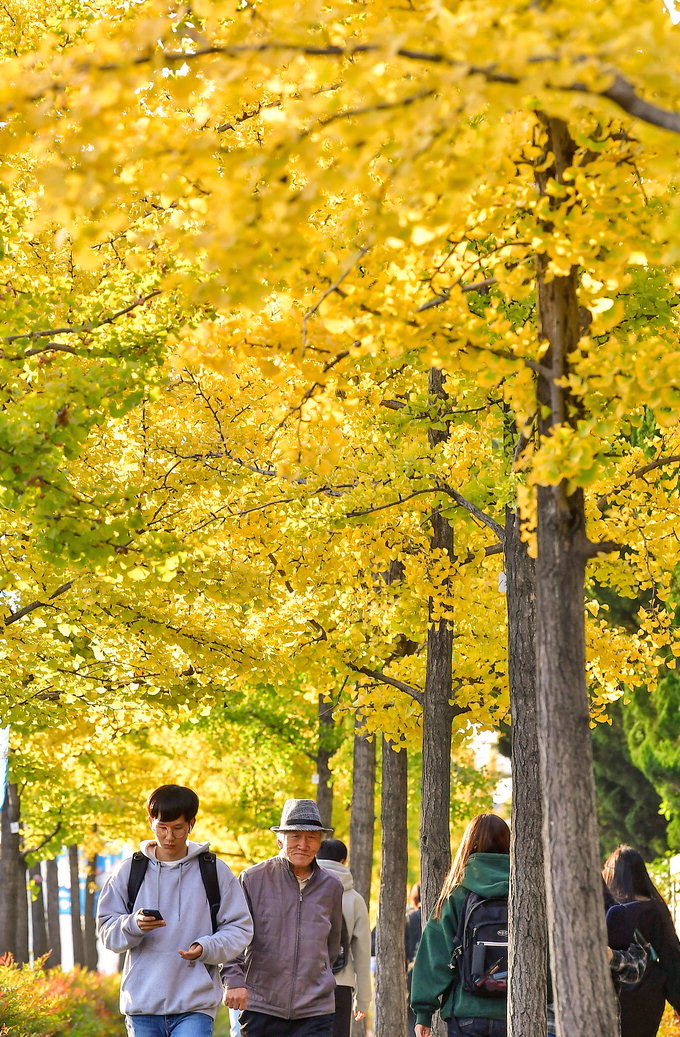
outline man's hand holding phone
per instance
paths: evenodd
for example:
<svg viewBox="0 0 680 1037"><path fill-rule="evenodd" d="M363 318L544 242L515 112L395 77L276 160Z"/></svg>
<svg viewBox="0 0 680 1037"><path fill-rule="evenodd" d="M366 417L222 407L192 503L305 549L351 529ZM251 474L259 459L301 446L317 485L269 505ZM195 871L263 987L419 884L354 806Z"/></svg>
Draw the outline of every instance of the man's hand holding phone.
<svg viewBox="0 0 680 1037"><path fill-rule="evenodd" d="M139 909L135 915L135 920L141 931L145 933L150 932L166 925L160 912L156 909Z"/></svg>

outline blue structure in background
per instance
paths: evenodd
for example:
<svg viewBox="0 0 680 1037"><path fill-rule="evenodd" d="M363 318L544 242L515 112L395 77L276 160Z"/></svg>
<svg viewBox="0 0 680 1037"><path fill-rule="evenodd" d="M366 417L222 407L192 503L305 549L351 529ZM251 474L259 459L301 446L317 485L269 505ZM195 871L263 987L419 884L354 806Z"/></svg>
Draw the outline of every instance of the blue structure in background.
<svg viewBox="0 0 680 1037"><path fill-rule="evenodd" d="M96 872L97 876L107 875L118 862L127 854L122 851L116 854L105 854L96 856ZM59 914L64 915L71 915L71 894L69 885L59 885ZM85 904L85 895L86 879L85 875L79 875L79 884L80 911L84 914ZM63 852L56 858L61 874L68 873L68 854ZM94 899L94 912L96 912L99 890L97 889Z"/></svg>
<svg viewBox="0 0 680 1037"><path fill-rule="evenodd" d="M8 766L9 742L9 726L0 727L0 810L4 805L6 793Z"/></svg>

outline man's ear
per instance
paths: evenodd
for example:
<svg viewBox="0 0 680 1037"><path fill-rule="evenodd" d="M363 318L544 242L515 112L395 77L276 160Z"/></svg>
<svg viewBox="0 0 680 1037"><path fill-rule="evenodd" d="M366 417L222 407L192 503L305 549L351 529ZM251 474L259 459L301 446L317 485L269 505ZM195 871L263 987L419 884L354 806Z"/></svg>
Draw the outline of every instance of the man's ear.
<svg viewBox="0 0 680 1037"><path fill-rule="evenodd" d="M196 816L188 821L189 831L190 832L191 832L196 822Z"/></svg>

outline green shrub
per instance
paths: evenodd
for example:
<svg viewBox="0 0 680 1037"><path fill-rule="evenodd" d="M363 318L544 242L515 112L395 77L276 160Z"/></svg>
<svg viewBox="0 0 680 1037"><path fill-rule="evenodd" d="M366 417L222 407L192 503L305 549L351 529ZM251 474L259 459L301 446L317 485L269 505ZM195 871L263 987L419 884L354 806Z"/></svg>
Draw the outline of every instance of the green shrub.
<svg viewBox="0 0 680 1037"><path fill-rule="evenodd" d="M0 1037L120 1037L124 1031L118 1008L119 977L102 975L77 967L67 973L58 969L44 970L44 958L29 966L19 967L8 954L0 958Z"/></svg>

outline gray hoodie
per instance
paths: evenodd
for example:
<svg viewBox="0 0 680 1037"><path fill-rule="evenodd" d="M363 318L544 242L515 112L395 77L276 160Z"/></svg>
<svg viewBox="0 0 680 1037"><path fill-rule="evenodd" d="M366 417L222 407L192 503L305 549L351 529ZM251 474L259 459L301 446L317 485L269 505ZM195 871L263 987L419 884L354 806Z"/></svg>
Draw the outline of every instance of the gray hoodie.
<svg viewBox="0 0 680 1037"><path fill-rule="evenodd" d="M131 915L127 909L127 889L131 858L122 861L107 880L100 894L97 913L97 930L104 946L114 952L126 952L120 996L120 1010L125 1015L157 1015L201 1012L214 1018L222 996L218 965L230 961L243 952L253 936L252 920L240 885L226 864L217 859L217 872L221 898L217 921L217 931L213 934L209 907L197 857L209 848L209 844L189 842L187 855L178 862L167 863L156 860L154 841L146 840L139 845L149 863ZM133 916L140 908L159 909L167 926L143 934ZM188 948L193 941L202 944L202 954L191 964L180 957L177 950Z"/></svg>
<svg viewBox="0 0 680 1037"><path fill-rule="evenodd" d="M350 869L341 863L333 860L316 858L319 866L331 873L343 883L342 910L350 940L349 959L344 969L334 975L337 985L354 987L354 1010L369 1012L372 993L370 964L371 954L371 936L368 910L364 899L354 888L353 878Z"/></svg>

